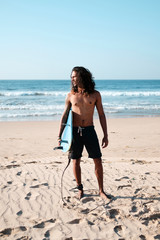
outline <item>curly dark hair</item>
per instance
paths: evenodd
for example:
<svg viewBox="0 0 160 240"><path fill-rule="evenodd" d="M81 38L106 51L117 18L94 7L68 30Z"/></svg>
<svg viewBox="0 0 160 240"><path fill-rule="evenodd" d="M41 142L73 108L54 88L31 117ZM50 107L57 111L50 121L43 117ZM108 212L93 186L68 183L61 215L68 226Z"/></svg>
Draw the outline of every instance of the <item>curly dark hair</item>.
<svg viewBox="0 0 160 240"><path fill-rule="evenodd" d="M72 73L74 71L77 73L78 77L78 82L77 86L73 86L73 83L72 86L72 92L76 93L77 91L78 93L78 85L83 87L84 89L84 93L85 93L89 94L94 92L95 88L95 83L93 79L92 73L87 69L83 67L77 66L72 69Z"/></svg>

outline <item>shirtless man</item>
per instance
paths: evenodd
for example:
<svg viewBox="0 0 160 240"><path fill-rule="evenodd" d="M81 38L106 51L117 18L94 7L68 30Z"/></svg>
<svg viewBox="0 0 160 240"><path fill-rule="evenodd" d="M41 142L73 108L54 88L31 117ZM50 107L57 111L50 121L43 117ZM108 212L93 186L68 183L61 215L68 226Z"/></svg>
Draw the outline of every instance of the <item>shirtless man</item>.
<svg viewBox="0 0 160 240"><path fill-rule="evenodd" d="M108 139L106 118L103 109L100 93L95 90L95 84L93 80L92 75L89 70L88 70L83 67L74 67L71 74L71 78L72 88L70 93L68 93L65 104L65 109L61 121L59 135L58 140L60 145L61 137L64 128L64 124L62 124L66 122L67 117L70 107L72 107L73 117L73 140L70 152L70 156L73 161L73 172L77 183L77 187L79 191L78 195L81 199L83 196L83 186L81 180L81 171L80 162L82 154L83 148L85 145L90 158L93 158L95 165L95 173L98 181L99 189L99 194L104 200L108 200L108 197L105 193L103 189L103 169L101 157L102 156L98 140L93 124L93 117L95 106L98 112L100 122L103 132L104 136L102 140L102 148L107 147L108 143Z"/></svg>

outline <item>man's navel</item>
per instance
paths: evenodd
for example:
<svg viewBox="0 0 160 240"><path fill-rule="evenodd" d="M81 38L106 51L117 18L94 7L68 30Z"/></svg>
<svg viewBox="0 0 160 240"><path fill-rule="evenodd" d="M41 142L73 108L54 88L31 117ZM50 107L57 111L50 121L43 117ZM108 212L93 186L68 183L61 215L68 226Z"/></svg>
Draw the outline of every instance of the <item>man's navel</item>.
<svg viewBox="0 0 160 240"><path fill-rule="evenodd" d="M84 125L85 121L86 120L82 119L82 127Z"/></svg>

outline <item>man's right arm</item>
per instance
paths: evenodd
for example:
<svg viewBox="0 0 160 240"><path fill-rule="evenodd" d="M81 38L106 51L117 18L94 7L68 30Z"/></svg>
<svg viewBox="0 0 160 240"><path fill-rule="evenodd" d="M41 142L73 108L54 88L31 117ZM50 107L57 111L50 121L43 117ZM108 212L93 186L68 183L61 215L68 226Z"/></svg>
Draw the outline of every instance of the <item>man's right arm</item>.
<svg viewBox="0 0 160 240"><path fill-rule="evenodd" d="M59 133L58 138L59 142L61 139L61 138L63 131L65 127L66 121L67 123L67 119L69 112L69 111L71 107L70 97L70 93L69 93L66 98L65 103L65 108L61 118L60 125Z"/></svg>

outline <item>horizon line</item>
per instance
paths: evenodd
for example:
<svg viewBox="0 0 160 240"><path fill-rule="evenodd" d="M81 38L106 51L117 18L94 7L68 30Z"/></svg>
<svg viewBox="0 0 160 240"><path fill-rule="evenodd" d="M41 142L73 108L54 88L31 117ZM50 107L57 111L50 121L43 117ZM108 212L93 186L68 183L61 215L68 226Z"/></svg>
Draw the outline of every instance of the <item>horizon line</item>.
<svg viewBox="0 0 160 240"><path fill-rule="evenodd" d="M31 81L71 81L71 79L0 79L0 81L7 81L5 80L14 81L14 80L21 81L26 81L24 80ZM151 79L153 78L148 79L142 78L143 79L139 78L133 79L134 78L128 79L115 79L117 78L111 79L104 79L106 78L102 79L93 78L96 82L96 80L100 81L103 80L101 81L106 80L106 81L115 80L121 80L119 81L124 80L160 80L160 77L159 79L157 78Z"/></svg>

